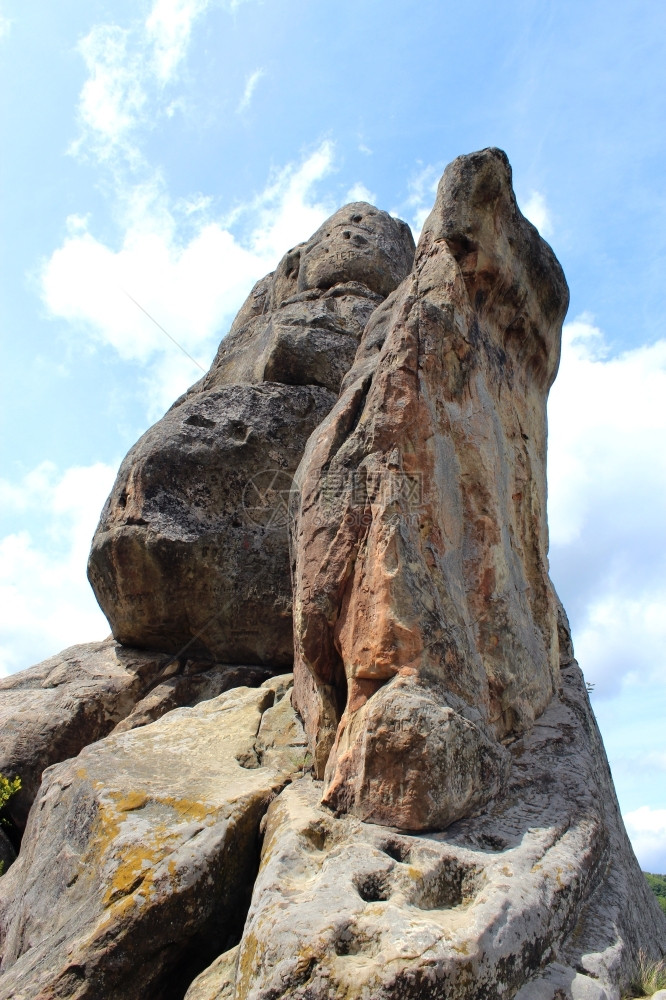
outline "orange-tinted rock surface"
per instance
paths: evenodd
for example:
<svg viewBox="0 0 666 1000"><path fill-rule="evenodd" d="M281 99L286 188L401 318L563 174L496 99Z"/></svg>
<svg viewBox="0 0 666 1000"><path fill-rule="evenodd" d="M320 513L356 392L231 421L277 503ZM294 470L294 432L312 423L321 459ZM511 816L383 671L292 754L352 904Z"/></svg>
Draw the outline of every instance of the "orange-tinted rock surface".
<svg viewBox="0 0 666 1000"><path fill-rule="evenodd" d="M436 203L420 238L412 273L372 316L336 406L310 438L297 475L300 490L292 527L295 637L295 701L305 721L319 776L325 776L324 803L367 820L405 829L443 828L486 802L502 788L509 764L505 744L527 729L548 704L559 682L556 598L548 577L545 467L547 394L558 367L562 323L568 303L567 284L553 252L516 207L508 161L501 151L490 149L454 160L440 182Z"/></svg>

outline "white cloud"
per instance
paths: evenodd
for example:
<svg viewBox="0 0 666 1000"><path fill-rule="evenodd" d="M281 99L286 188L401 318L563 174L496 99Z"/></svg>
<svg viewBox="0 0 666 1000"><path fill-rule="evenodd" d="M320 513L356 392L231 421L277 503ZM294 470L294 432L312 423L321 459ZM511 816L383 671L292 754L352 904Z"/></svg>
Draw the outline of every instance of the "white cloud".
<svg viewBox="0 0 666 1000"><path fill-rule="evenodd" d="M110 631L86 580L85 570L90 543L101 509L113 483L115 469L102 463L84 467L71 467L60 474L52 463L44 462L30 472L18 484L0 480L0 501L5 512L17 511L30 513L35 523L43 525L40 536L24 530L0 538L0 598L4 624L0 633L0 675L27 667L71 644L103 638Z"/></svg>
<svg viewBox="0 0 666 1000"><path fill-rule="evenodd" d="M92 219L70 216L67 236L42 267L41 295L51 314L68 321L90 343L110 346L121 357L148 368L148 413L154 418L201 373L196 365L208 366L222 334L254 282L275 265L287 248L311 235L335 206L313 198L313 187L332 169L333 147L327 140L299 164L292 163L273 173L264 191L246 204L237 206L227 219L214 216L211 199L199 192L187 198L171 199L159 169L152 168L142 153L141 141L160 114L173 114L174 100L165 96L166 83L175 80L186 54L194 22L210 4L210 0L155 0L146 21L135 21L128 27L97 25L79 44L89 72L79 97L79 115L82 131L72 150L93 155L110 173L121 237L114 246L94 235ZM247 105L264 70L257 69L248 79L243 100ZM181 346L182 354L169 338Z"/></svg>
<svg viewBox="0 0 666 1000"><path fill-rule="evenodd" d="M141 55L133 50L131 30L114 25L96 25L79 44L78 48L85 61L89 75L81 91L79 102L79 117L83 134L71 148L74 153L82 152L88 142L95 155L102 160L108 159L122 149L131 160L136 160L137 154L131 143L131 134L144 115L148 99L144 85L145 71Z"/></svg>
<svg viewBox="0 0 666 1000"><path fill-rule="evenodd" d="M287 250L310 236L337 206L331 200L313 201L312 188L333 170L334 148L332 142L326 140L299 165L290 164L275 173L264 190L251 204L237 211L237 215L241 212L248 215L252 229L248 242L252 250L260 258L270 262L273 267Z"/></svg>
<svg viewBox="0 0 666 1000"><path fill-rule="evenodd" d="M520 207L526 218L533 223L543 237L549 237L553 235L553 230L551 216L544 195L537 191L532 191L524 206Z"/></svg>
<svg viewBox="0 0 666 1000"><path fill-rule="evenodd" d="M417 242L423 226L432 209L443 168L441 164L432 164L423 166L422 163L408 181L408 196L400 210L392 211L391 214L403 217L403 213L408 217L406 221L410 222L414 235Z"/></svg>
<svg viewBox="0 0 666 1000"><path fill-rule="evenodd" d="M237 113L241 113L248 108L252 100L256 88L259 82L265 75L265 71L261 67L250 74L247 78L243 94L237 108Z"/></svg>
<svg viewBox="0 0 666 1000"><path fill-rule="evenodd" d="M666 429L666 340L612 356L602 333L586 315L565 326L561 367L549 401L549 509L552 575L572 619L577 655L588 678L596 683L596 694L606 696L618 691L623 682L634 676L659 682L666 665L666 529L663 514L663 499L666 494L666 452L663 446Z"/></svg>
<svg viewBox="0 0 666 1000"><path fill-rule="evenodd" d="M177 78L178 70L186 55L195 21L210 6L210 0L156 0L145 21L135 20L127 28L114 24L97 24L79 43L78 48L88 69L88 77L80 93L78 111L82 133L69 149L74 154L92 153L99 161L136 170L146 167L136 135L138 127L151 127L162 114L169 118L183 105L168 94L166 86Z"/></svg>
<svg viewBox="0 0 666 1000"><path fill-rule="evenodd" d="M159 81L164 84L172 78L179 63L183 60L189 44L193 25L196 19L209 6L210 0L156 0L152 10L145 23L147 34L153 45L153 59L154 71Z"/></svg>
<svg viewBox="0 0 666 1000"><path fill-rule="evenodd" d="M377 197L375 193L371 191L361 182L357 182L349 189L346 195L346 201L351 202L361 201L375 204Z"/></svg>
<svg viewBox="0 0 666 1000"><path fill-rule="evenodd" d="M659 874L666 872L666 809L653 809L648 806L644 806L626 814L623 818L634 849L642 869L646 871Z"/></svg>
<svg viewBox="0 0 666 1000"><path fill-rule="evenodd" d="M41 276L41 295L51 314L71 322L88 342L112 347L122 358L148 368L148 412L153 419L202 373L157 327L158 323L200 364L207 368L221 337L254 282L274 267L287 249L310 235L335 207L314 198L313 187L332 169L333 147L326 141L300 164L291 164L274 174L264 191L249 204L238 206L228 221L210 218L210 205L200 194L189 201L171 204L160 178L126 189L118 210L125 227L120 248L111 248L90 232L90 221L77 216L70 219L68 236L45 264ZM142 309L155 319L152 323Z"/></svg>

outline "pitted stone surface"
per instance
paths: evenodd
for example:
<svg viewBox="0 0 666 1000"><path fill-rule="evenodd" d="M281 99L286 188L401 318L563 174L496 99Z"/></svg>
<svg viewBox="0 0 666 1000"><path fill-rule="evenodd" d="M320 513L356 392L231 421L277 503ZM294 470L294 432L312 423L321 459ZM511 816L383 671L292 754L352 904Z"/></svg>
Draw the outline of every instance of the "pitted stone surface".
<svg viewBox="0 0 666 1000"><path fill-rule="evenodd" d="M657 957L666 951L666 922L640 871L622 825L600 739L579 667L573 660L562 667L562 689L532 728L509 747L513 766L504 794L478 813L438 833L416 835L334 814L320 804L321 784L308 777L293 781L272 804L266 816L261 864L239 950L216 979L235 1000L455 1000L617 1000L642 948Z"/></svg>

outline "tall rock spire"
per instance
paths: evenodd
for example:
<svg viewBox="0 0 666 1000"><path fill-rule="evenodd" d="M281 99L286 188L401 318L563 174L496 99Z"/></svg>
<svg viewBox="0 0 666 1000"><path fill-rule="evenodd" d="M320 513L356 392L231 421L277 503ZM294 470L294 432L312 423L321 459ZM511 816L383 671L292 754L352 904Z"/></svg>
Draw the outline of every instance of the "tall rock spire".
<svg viewBox="0 0 666 1000"><path fill-rule="evenodd" d="M311 739L318 773L326 779L324 802L367 820L413 830L445 827L499 792L509 763L504 745L528 728L548 704L559 681L556 598L548 576L546 502L546 399L559 362L561 326L568 304L568 288L555 255L517 208L506 154L493 148L454 160L440 182L436 202L421 235L412 272L370 320L336 406L311 437L296 477L302 489L293 529L297 701Z"/></svg>

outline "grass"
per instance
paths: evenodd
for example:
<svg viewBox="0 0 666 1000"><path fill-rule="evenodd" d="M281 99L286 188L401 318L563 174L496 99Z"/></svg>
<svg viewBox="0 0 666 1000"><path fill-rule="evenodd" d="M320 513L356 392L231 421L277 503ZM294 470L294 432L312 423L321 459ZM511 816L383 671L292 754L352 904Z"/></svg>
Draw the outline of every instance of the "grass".
<svg viewBox="0 0 666 1000"><path fill-rule="evenodd" d="M662 961L656 962L650 961L644 953L640 952L634 973L627 989L623 994L623 1000L633 1000L637 998L650 997L660 989L666 989L666 962Z"/></svg>

